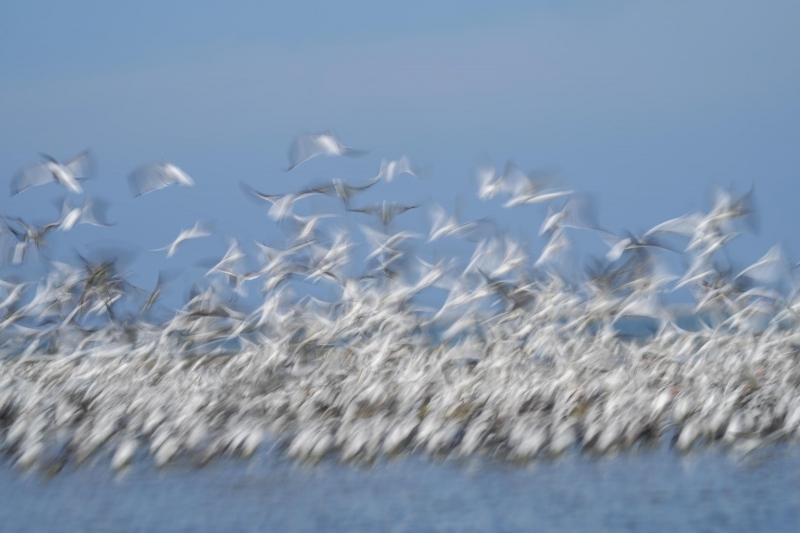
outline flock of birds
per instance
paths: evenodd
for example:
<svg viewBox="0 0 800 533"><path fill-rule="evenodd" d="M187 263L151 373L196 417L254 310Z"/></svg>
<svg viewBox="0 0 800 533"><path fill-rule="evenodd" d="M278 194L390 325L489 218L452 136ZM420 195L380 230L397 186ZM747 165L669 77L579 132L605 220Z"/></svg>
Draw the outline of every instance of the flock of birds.
<svg viewBox="0 0 800 533"><path fill-rule="evenodd" d="M290 457L313 462L330 456L365 463L410 452L523 461L577 451L604 454L669 442L682 453L709 443L749 452L775 442L800 440L800 293L788 257L776 246L752 266L736 271L725 244L756 223L752 195L719 190L710 209L669 220L640 235L616 235L599 228L587 198L563 188L548 176L525 173L509 162L501 172L487 159L474 168L478 197L486 202L500 197L508 209L542 203L548 210L539 232L548 242L536 258L522 241L487 219L463 221L440 206L407 205L388 201L363 206L357 198L379 182L419 178L419 171L406 157L382 164L376 177L355 184L336 179L287 194L267 194L242 183L243 193L263 206L286 237L285 247L231 240L227 252L212 264L179 310L167 310L158 300L169 280L163 275L151 291L135 287L116 258L54 261L37 252L55 233L83 223L107 226L104 204L89 199L79 206L66 197L58 220L43 227L5 216L8 264L47 263L46 273L38 282L0 280L0 450L18 466L53 472L94 457L120 470L147 456L160 466L173 462L202 464L221 454L252 455L261 445L281 446ZM62 163L51 157L21 170L12 180L12 195L53 181L74 195L82 192L81 181L93 174L89 152ZM289 171L317 156L359 156L365 152L344 145L332 132L299 136L289 149ZM194 186L192 178L171 162L138 168L129 178L134 196L170 186ZM604 257L590 259L578 275L569 267L572 232L595 233L608 247ZM427 261L423 250L446 238L464 243L472 255ZM160 250L171 258L183 242L214 233L210 224L199 221ZM304 198L316 195L332 197L330 212L301 216L294 211ZM427 210L431 223L427 235L397 228L399 218ZM691 303L668 304L668 294L680 290L692 295ZM342 229L344 218L357 220L361 236ZM678 258L689 266L677 274L672 267ZM324 287L330 298L314 297L314 288Z"/></svg>

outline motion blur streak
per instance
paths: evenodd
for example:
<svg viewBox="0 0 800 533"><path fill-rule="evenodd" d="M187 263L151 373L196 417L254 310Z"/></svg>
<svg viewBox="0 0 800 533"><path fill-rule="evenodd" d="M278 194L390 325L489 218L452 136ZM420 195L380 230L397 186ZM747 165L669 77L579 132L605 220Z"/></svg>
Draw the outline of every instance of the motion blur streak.
<svg viewBox="0 0 800 533"><path fill-rule="evenodd" d="M609 233L597 224L590 201L542 175L526 173L509 163L499 176L490 160L481 163L474 174L479 198L515 209L549 209L540 231L549 241L540 257L529 257L526 243L490 219L469 220L440 206L386 201L368 205L357 200L379 181L423 187L418 170L405 158L382 166L375 177L354 184L335 178L285 194L266 194L242 184L245 194L260 207L270 205L264 220L285 233L285 245L277 246L231 237L223 258L214 258L179 310L168 310L158 299L174 275L163 273L152 291L127 282L125 251L101 250L60 262L46 257L48 240L80 223L107 226L90 199L79 209L67 199L58 220L42 227L15 217L3 217L3 246L12 270L45 265L42 279L25 281L11 276L1 281L0 449L19 465L55 472L69 462L105 456L115 470L147 455L159 466L175 461L202 464L221 454L252 455L263 442L278 442L290 457L311 462L330 456L361 463L409 452L527 461L577 450L602 455L669 440L680 452L715 443L742 454L775 442L800 440L800 301L791 263L779 246L745 269L735 269L725 245L740 233L756 228L754 192L717 191L710 208L664 222L641 235ZM52 160L25 168L13 179L12 194L35 185L79 190L78 180L88 176L89 151L64 164ZM171 163L138 167L130 176L134 195L153 193L171 184L194 185L189 175ZM300 136L289 148L290 170L313 156L358 155L329 132ZM606 255L577 265L570 233L595 235L609 246ZM211 223L198 222L163 249L169 262L183 241L214 234ZM444 240L461 242L467 255L429 259ZM428 236L398 227L404 220L425 218L426 211L433 221ZM304 217L292 211L311 196L325 211ZM692 303L668 303L670 292L692 294Z"/></svg>

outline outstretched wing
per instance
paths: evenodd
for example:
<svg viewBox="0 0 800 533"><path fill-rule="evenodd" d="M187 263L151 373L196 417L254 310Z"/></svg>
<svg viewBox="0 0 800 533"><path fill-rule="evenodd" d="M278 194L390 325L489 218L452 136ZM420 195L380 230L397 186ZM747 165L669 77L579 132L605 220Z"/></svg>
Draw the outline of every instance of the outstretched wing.
<svg viewBox="0 0 800 533"><path fill-rule="evenodd" d="M325 147L321 140L322 135L310 134L305 134L297 137L290 146L287 154L289 161L289 166L286 171L291 171L302 163L325 153Z"/></svg>
<svg viewBox="0 0 800 533"><path fill-rule="evenodd" d="M71 175L78 179L91 177L94 172L94 160L89 150L85 150L71 159L64 163L64 167L68 170Z"/></svg>
<svg viewBox="0 0 800 533"><path fill-rule="evenodd" d="M174 183L167 172L159 165L148 164L137 168L129 176L129 181L134 198L168 186Z"/></svg>
<svg viewBox="0 0 800 533"><path fill-rule="evenodd" d="M38 164L25 167L18 172L11 181L11 196L15 195L31 187L45 184L54 180L52 173L45 164Z"/></svg>

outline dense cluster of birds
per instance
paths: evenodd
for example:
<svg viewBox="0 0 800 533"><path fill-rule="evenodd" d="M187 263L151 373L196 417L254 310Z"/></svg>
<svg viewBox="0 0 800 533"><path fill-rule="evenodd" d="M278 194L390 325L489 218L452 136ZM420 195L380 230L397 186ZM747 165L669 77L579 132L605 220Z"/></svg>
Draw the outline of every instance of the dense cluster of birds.
<svg viewBox="0 0 800 533"><path fill-rule="evenodd" d="M165 309L158 299L169 279L163 274L151 291L131 285L118 259L78 256L74 262L50 260L37 251L55 234L83 223L107 226L104 204L89 199L78 206L67 196L57 221L41 227L17 218L4 218L8 264L46 261L46 273L39 281L0 280L0 451L20 466L55 471L70 463L105 457L116 470L149 455L158 466L175 461L201 464L223 453L248 456L265 443L282 446L289 456L308 462L334 456L362 463L418 450L435 456L484 457L521 461L576 451L603 454L668 442L682 452L712 442L746 452L774 442L800 440L800 295L788 257L777 246L751 266L736 271L725 244L756 224L753 195L719 190L710 209L669 220L640 235L617 235L599 228L587 198L562 187L550 176L524 172L510 163L500 172L488 158L476 165L474 178L480 200L499 198L507 208L543 203L548 209L539 233L548 242L535 258L524 242L488 219L464 221L437 205L361 204L358 197L379 182L421 177L407 157L381 164L378 175L357 184L335 179L286 194L267 194L242 183L242 189L286 235L285 247L234 239L178 310ZM87 151L62 164L51 157L21 170L11 181L12 195L53 181L75 195L92 172L92 156ZM345 146L332 131L299 136L289 149L289 171L316 156L359 156L366 152ZM137 168L129 177L135 197L172 185L194 186L193 178L171 162ZM569 268L572 232L595 233L608 247L604 257L590 259L577 274ZM471 251L466 256L427 261L422 249L444 239L459 240ZM185 241L213 234L212 224L200 220L160 250L171 258ZM397 220L410 211L427 212L431 222L427 235L397 228ZM330 211L302 217L294 211L300 201L315 194L333 198ZM360 236L344 230L339 223L345 217L358 222ZM670 293L692 295L688 303L669 303ZM314 288L324 287L329 298L314 297ZM688 267L677 274L671 266L681 261Z"/></svg>

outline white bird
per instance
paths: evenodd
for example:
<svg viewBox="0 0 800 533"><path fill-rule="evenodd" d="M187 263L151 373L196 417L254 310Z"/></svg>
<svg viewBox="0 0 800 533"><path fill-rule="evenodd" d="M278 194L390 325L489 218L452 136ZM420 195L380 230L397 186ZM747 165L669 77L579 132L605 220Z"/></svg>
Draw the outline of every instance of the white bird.
<svg viewBox="0 0 800 533"><path fill-rule="evenodd" d="M152 252L167 251L167 257L169 258L173 256L178 246L186 240L197 238L206 237L211 235L211 224L203 221L197 221L191 229L181 231L175 241L161 248L150 250Z"/></svg>
<svg viewBox="0 0 800 533"><path fill-rule="evenodd" d="M449 216L444 208L437 204L435 204L430 207L431 227L429 237L427 242L432 242L438 239L450 236L458 236L475 228L484 221L473 221L465 223L459 223L458 218L456 214Z"/></svg>
<svg viewBox="0 0 800 533"><path fill-rule="evenodd" d="M134 196L136 197L176 184L188 187L194 186L195 182L191 177L181 169L172 163L167 162L162 164L150 164L144 165L134 170L129 176L129 180Z"/></svg>
<svg viewBox="0 0 800 533"><path fill-rule="evenodd" d="M522 205L540 203L572 194L574 191L566 190L555 190L549 188L549 180L539 176L532 176L526 175L518 170L512 174L513 178L509 177L503 179L512 184L508 186L512 192L512 196L503 206L507 208Z"/></svg>
<svg viewBox="0 0 800 533"><path fill-rule="evenodd" d="M787 277L791 271L790 264L782 249L779 245L775 245L761 258L755 263L741 271L736 277L736 279L746 276L762 285L766 285L777 282Z"/></svg>
<svg viewBox="0 0 800 533"><path fill-rule="evenodd" d="M592 229L597 229L594 214L592 211L590 202L586 198L578 196L574 196L568 199L561 210L557 211L551 206L548 210L547 216L540 228L539 235L550 234L558 231L563 228Z"/></svg>
<svg viewBox="0 0 800 533"><path fill-rule="evenodd" d="M316 227L320 220L327 218L334 218L338 216L334 214L322 214L304 217L291 213L291 220L296 223L296 233L293 237L295 241L303 241L309 239L316 240L315 233Z"/></svg>
<svg viewBox="0 0 800 533"><path fill-rule="evenodd" d="M400 159L388 161L384 159L382 160L378 175L373 179L376 181L383 179L388 183L400 175L407 174L419 178L419 172L412 164L407 156L402 156Z"/></svg>
<svg viewBox="0 0 800 533"><path fill-rule="evenodd" d="M270 195L256 190L243 182L239 182L242 190L247 196L269 202L271 206L267 214L271 219L280 222L292 213L292 208L295 202L308 196L315 194L325 194L326 187L309 188L298 193L293 193Z"/></svg>
<svg viewBox="0 0 800 533"><path fill-rule="evenodd" d="M12 196L21 192L30 187L44 184L54 181L60 184L72 192L77 193L84 192L78 180L88 178L91 174L91 157L88 150L81 153L64 163L60 163L52 157L46 154L40 154L46 161L42 163L25 167L16 175L11 184L11 192Z"/></svg>
<svg viewBox="0 0 800 533"><path fill-rule="evenodd" d="M570 249L571 243L564 231L559 228L552 231L549 241L543 250L540 256L534 264L537 267L550 263L556 262L557 259L563 257L564 252Z"/></svg>
<svg viewBox="0 0 800 533"><path fill-rule="evenodd" d="M62 203L60 216L52 225L58 226L59 231L70 231L75 225L82 224L88 224L98 226L110 226L111 224L105 221L105 213L108 207L107 203L101 200L86 199L83 205L79 206L75 206L70 203L68 198L65 197Z"/></svg>
<svg viewBox="0 0 800 533"><path fill-rule="evenodd" d="M496 169L492 161L486 155L475 167L474 172L474 176L478 186L478 197L482 200L487 200L502 192L507 192L507 185L504 177L505 173L498 177Z"/></svg>
<svg viewBox="0 0 800 533"><path fill-rule="evenodd" d="M288 152L289 166L286 170L289 172L304 162L321 155L332 156L339 156L358 157L367 153L367 151L352 148L347 146L342 143L333 131L327 131L322 133L312 134L304 134L297 137L291 145Z"/></svg>

